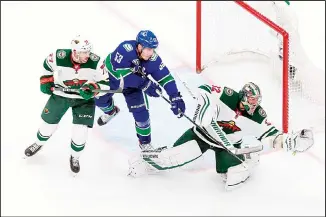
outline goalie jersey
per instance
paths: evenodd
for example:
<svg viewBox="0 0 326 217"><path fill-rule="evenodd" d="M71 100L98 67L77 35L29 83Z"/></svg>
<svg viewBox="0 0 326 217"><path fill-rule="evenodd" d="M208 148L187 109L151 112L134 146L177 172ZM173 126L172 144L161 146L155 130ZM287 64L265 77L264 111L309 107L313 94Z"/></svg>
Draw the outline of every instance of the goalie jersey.
<svg viewBox="0 0 326 217"><path fill-rule="evenodd" d="M239 93L230 88L226 87L205 84L200 86L199 95L197 98L197 108L194 117L194 122L205 129L212 137L218 141L221 141L218 135L220 134L217 124L222 129L232 144L228 144L227 140L222 142L228 146L241 144L243 136L250 135L256 137L259 141L271 136L275 136L279 132L267 119L267 115L264 109L259 105L252 116L243 111L239 111L238 107L240 100ZM207 143L212 144L209 138L194 127L194 133Z"/></svg>

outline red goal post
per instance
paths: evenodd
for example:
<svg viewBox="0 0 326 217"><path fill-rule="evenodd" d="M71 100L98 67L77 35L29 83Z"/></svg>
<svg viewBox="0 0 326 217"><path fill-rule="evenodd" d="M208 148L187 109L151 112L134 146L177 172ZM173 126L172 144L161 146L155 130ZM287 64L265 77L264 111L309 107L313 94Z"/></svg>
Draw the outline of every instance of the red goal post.
<svg viewBox="0 0 326 217"><path fill-rule="evenodd" d="M283 132L287 133L289 128L289 33L258 11L243 1L234 1L234 4L236 4L248 13L249 13L254 17L278 33L283 36L283 48L282 79L282 88L283 86L282 95L282 103L283 101L282 110L282 122ZM198 0L197 0L196 5L196 69L197 73L201 73L204 69L202 62L202 46L202 4L206 3Z"/></svg>

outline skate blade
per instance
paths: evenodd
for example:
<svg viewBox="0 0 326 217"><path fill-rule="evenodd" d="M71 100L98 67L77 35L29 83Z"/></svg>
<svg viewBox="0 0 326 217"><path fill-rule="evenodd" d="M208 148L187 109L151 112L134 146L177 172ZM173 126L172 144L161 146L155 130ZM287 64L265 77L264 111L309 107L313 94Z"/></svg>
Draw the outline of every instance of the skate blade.
<svg viewBox="0 0 326 217"><path fill-rule="evenodd" d="M76 173L72 171L70 171L72 177L75 178L76 177L78 173Z"/></svg>
<svg viewBox="0 0 326 217"><path fill-rule="evenodd" d="M32 156L26 156L25 154L21 157L24 159L30 158Z"/></svg>

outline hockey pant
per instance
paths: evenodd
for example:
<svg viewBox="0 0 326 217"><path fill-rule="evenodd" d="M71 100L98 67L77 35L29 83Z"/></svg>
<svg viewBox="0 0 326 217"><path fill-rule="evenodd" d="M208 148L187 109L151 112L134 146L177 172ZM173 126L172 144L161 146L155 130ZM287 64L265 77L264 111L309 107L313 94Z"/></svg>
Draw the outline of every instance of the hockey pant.
<svg viewBox="0 0 326 217"><path fill-rule="evenodd" d="M73 122L71 138L71 155L75 157L79 157L81 153L85 146L87 138L88 133L88 129L93 127L95 108L94 100L88 100L67 98L59 96L53 94L50 97L42 111L41 115L43 122L40 126L37 135L36 144L40 145L44 145L49 138L54 134L61 119L66 113L66 112L71 106L72 110Z"/></svg>

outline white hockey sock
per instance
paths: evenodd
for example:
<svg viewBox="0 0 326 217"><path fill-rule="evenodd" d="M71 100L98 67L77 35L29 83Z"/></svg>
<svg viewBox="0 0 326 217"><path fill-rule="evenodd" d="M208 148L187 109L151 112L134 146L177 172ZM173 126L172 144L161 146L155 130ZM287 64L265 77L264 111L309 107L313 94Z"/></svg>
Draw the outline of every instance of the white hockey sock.
<svg viewBox="0 0 326 217"><path fill-rule="evenodd" d="M40 127L37 133L37 137L36 144L40 145L44 145L46 141L50 138L57 128L58 124L49 124L43 121L43 122Z"/></svg>
<svg viewBox="0 0 326 217"><path fill-rule="evenodd" d="M83 149L84 149L87 138L88 132L88 128L86 125L74 124L73 125L72 131L71 150L71 155L75 158L79 158Z"/></svg>

